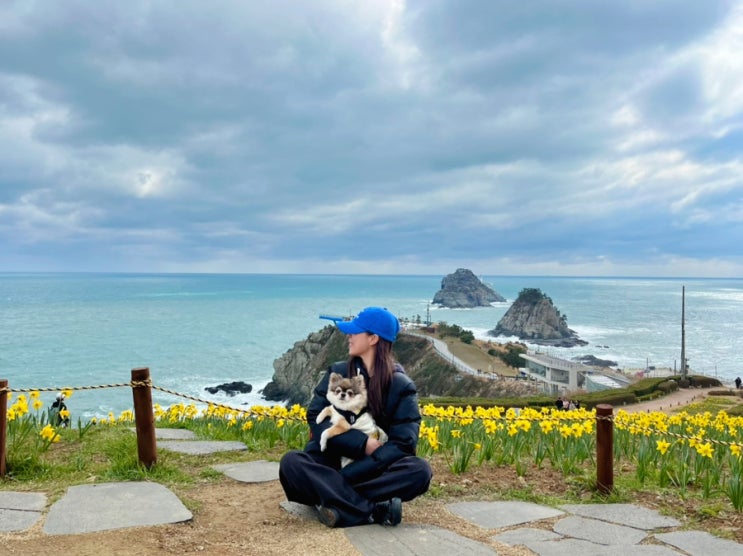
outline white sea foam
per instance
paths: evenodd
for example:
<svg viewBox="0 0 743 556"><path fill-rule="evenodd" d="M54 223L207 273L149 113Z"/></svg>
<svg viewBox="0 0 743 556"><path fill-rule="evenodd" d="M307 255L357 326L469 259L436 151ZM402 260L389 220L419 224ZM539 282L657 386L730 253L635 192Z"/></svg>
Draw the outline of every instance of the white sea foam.
<svg viewBox="0 0 743 556"><path fill-rule="evenodd" d="M686 291L685 296L690 299L696 298L728 302L743 303L743 291L732 289L722 289L715 291Z"/></svg>

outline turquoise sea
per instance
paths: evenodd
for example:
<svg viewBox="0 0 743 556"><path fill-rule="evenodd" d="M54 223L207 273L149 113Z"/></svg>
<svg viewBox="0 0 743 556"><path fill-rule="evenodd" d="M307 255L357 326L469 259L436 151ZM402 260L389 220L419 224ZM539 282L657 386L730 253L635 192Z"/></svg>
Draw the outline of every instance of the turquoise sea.
<svg viewBox="0 0 743 556"><path fill-rule="evenodd" d="M680 367L682 285L686 292L686 351L692 371L713 375L728 383L743 372L739 357L743 351L743 279L575 278L514 276L480 276L509 301L489 307L467 310L442 309L430 304L444 276L274 275L74 274L0 273L0 378L8 378L11 388L38 388L128 383L133 367L150 367L154 384L189 395L234 405L265 403L258 392L272 377L274 360L312 332L330 324L318 315L351 315L368 305L384 305L401 317L427 319L461 325L484 338L524 287L540 288L567 317L568 325L590 344L579 348L540 348L551 355L568 358L586 354L617 361L620 368ZM132 408L130 388L76 391L67 403L75 416L88 418ZM253 393L232 398L205 393L204 387L240 379L254 385ZM154 391L153 400L164 405L187 401ZM49 405L55 394L51 392L41 395Z"/></svg>

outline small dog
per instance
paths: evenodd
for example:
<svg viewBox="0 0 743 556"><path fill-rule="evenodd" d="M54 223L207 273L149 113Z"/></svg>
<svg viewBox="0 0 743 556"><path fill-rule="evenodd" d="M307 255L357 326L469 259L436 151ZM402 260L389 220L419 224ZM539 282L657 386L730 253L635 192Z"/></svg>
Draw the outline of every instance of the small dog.
<svg viewBox="0 0 743 556"><path fill-rule="evenodd" d="M353 378L345 378L337 373L331 373L328 387L327 398L331 405L325 407L318 415L315 421L319 424L329 417L333 426L323 431L320 440L321 451L325 451L328 439L354 428L361 431L383 443L387 441L388 437L384 430L377 426L371 414L365 411L367 403L367 393L364 378L359 375ZM351 458L343 457L341 463L343 467L352 461Z"/></svg>

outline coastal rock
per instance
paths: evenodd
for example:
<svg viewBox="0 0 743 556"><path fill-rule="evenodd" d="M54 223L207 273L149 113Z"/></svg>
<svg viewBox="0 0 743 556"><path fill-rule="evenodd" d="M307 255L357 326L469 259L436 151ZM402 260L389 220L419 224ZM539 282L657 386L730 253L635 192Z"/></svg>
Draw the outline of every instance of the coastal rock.
<svg viewBox="0 0 743 556"><path fill-rule="evenodd" d="M573 360L581 362L586 365L596 367L615 367L619 364L615 361L607 360L598 358L593 355L586 355L574 358Z"/></svg>
<svg viewBox="0 0 743 556"><path fill-rule="evenodd" d="M532 386L522 381L495 380L460 372L452 364L437 353L429 339L411 334L401 333L393 345L393 357L404 366L406 373L414 380L420 397L446 396L492 398L522 396ZM284 402L289 405L294 404L307 405L312 397L314 388L331 363L348 359L347 338L334 326L328 326L318 332L310 334L307 339L295 343L293 347L274 362L274 374L270 383L263 389L262 394L267 400Z"/></svg>
<svg viewBox="0 0 743 556"><path fill-rule="evenodd" d="M272 379L261 392L265 399L272 401L286 401L289 405L296 404L306 405L310 399L314 388L329 365L336 361L347 359L347 344L346 337L333 325L329 325L318 331L310 333L306 339L296 342L293 347L273 362L274 372Z"/></svg>
<svg viewBox="0 0 743 556"><path fill-rule="evenodd" d="M231 396L233 396L239 393L250 393L252 390L252 385L241 381L233 381L235 382L225 383L211 387L205 387L206 391L212 394L215 394L221 390Z"/></svg>
<svg viewBox="0 0 743 556"><path fill-rule="evenodd" d="M525 288L520 293L517 299L500 320L494 329L487 333L492 336L516 336L521 340L536 344L563 347L571 347L588 344L579 338L576 333L567 326L566 316L561 314L554 306L551 299L538 289L532 288Z"/></svg>
<svg viewBox="0 0 743 556"><path fill-rule="evenodd" d="M494 302L505 302L506 299L476 277L474 273L467 269L460 268L442 279L441 288L434 296L433 303L450 308L470 308L488 306Z"/></svg>

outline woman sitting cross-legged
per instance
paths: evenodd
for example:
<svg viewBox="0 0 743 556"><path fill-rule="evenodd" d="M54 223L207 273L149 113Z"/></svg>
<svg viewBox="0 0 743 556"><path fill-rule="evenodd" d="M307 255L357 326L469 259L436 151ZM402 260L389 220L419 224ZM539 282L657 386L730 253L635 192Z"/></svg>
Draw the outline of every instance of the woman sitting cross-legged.
<svg viewBox="0 0 743 556"><path fill-rule="evenodd" d="M421 419L415 385L400 365L393 360L391 349L400 327L397 318L388 310L377 307L365 308L354 320L336 322L337 327L348 336L349 360L332 365L315 389L307 411L307 415L312 437L303 451L289 451L280 461L280 480L288 500L317 507L321 522L330 527L343 527L374 523L396 526L402 519L402 502L411 500L427 491L432 477L431 468L427 461L415 456ZM330 403L327 398L330 375L334 372L348 378L363 376L369 400L367 410L389 438L384 443L354 428L328 438L326 448L322 451L320 441L323 431L332 427L329 419L316 423L317 417ZM343 457L354 460L347 465L341 466Z"/></svg>

